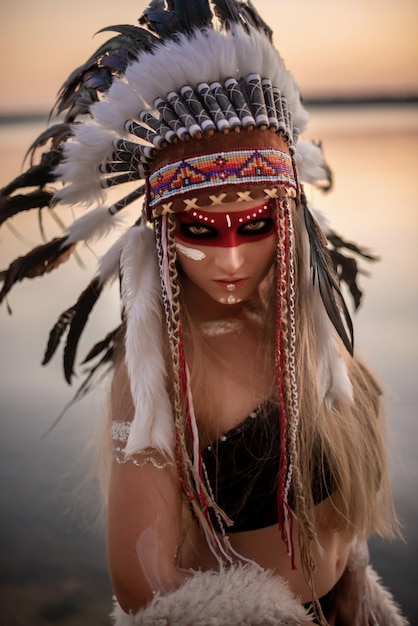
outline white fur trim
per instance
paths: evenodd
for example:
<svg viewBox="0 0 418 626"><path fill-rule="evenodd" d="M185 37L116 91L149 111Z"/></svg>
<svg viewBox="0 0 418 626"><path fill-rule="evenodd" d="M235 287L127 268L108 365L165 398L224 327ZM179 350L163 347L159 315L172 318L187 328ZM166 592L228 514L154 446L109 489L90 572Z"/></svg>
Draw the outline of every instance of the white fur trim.
<svg viewBox="0 0 418 626"><path fill-rule="evenodd" d="M368 597L376 622L377 626L408 626L409 622L402 614L399 606L394 599L390 591L384 587L380 578L371 565L366 568L366 574Z"/></svg>
<svg viewBox="0 0 418 626"><path fill-rule="evenodd" d="M303 621L312 621L306 611L290 590L288 584L283 578L274 575L269 571L246 565L236 565L228 569L224 569L220 572L208 571L195 573L184 585L174 592L164 596L156 595L149 605L135 615L126 615L116 602L112 615L115 626L252 626L285 626L296 625Z"/></svg>
<svg viewBox="0 0 418 626"><path fill-rule="evenodd" d="M218 573L213 571L196 572L181 588L166 596L156 595L149 605L135 615L126 615L115 600L114 609L111 616L114 626L273 626L295 626L303 621L312 621L312 616L307 615L306 611L290 590L285 580L269 571L246 565L235 565ZM366 570L366 586L371 616L379 626L408 626L409 622L402 614L390 591L385 588L373 568L369 565Z"/></svg>
<svg viewBox="0 0 418 626"><path fill-rule="evenodd" d="M122 290L122 298L127 314L126 342L126 360L132 395L135 407L135 414L125 452L128 457L151 446L173 458L175 433L171 408L166 388L166 370L162 347L162 306L161 289L155 243L154 232L148 226L137 226L129 230L124 239L121 252Z"/></svg>
<svg viewBox="0 0 418 626"><path fill-rule="evenodd" d="M296 156L296 160L299 177L301 181L316 185L328 180L330 175L328 167L323 156L322 147L311 141L303 140L299 140L297 144Z"/></svg>

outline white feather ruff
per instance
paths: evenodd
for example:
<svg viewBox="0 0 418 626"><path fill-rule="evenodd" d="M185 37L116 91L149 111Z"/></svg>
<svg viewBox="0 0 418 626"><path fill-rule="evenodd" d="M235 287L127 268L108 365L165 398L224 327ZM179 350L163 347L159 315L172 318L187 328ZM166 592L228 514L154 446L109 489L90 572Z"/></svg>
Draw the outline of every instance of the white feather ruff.
<svg viewBox="0 0 418 626"><path fill-rule="evenodd" d="M308 122L308 114L301 103L300 96L300 91L296 82L292 75L286 67L278 52L264 35L258 30L251 28L248 35L241 27L235 27L233 31L237 58L237 66L241 75L245 78L251 73L257 73L263 78L269 78L274 86L278 88L287 101L288 110L292 113L293 123L299 133L303 132Z"/></svg>
<svg viewBox="0 0 418 626"><path fill-rule="evenodd" d="M138 226L131 229L125 236L121 252L122 288L122 299L127 313L126 344L126 361L135 409L135 413L125 451L125 455L131 455L150 447L154 448L171 457L174 455L175 432L170 402L166 388L166 370L162 346L162 313L161 290L154 234L152 230L146 226Z"/></svg>
<svg viewBox="0 0 418 626"><path fill-rule="evenodd" d="M157 97L164 97L171 91L179 91L182 86L187 85L194 87L201 82L209 82L235 76L237 70L233 40L230 36L226 36L215 30L210 29L204 32L197 31L191 39L182 34L177 41L167 40L164 45L157 48L151 53L147 54L141 53L139 59L128 67L125 75L126 79L151 106Z"/></svg>
<svg viewBox="0 0 418 626"><path fill-rule="evenodd" d="M288 107L293 117L294 125L302 132L306 126L308 116L300 101L300 96L298 86L279 55L268 39L254 28L249 35L239 26L232 28L232 33L225 33L210 29L204 32L198 31L190 38L181 35L177 41L166 41L164 45L147 54L141 53L140 58L128 67L124 79L139 93L150 108L157 97L165 97L169 91L178 91L185 84L195 87L201 82L224 81L227 77L245 78L252 73L258 73L263 78L270 78L273 84L278 87L287 100ZM137 115L139 111L132 111L130 115ZM112 87L108 98L112 99ZM115 94L118 89L115 84Z"/></svg>
<svg viewBox="0 0 418 626"><path fill-rule="evenodd" d="M128 82L123 78L119 78L114 80L108 92L107 99L103 101L96 103L90 109L95 120L104 127L115 132L120 136L128 136L124 128L125 122L132 118L137 118L140 111L146 109L146 105L142 97L134 91L132 82Z"/></svg>
<svg viewBox="0 0 418 626"><path fill-rule="evenodd" d="M300 180L314 185L328 179L329 173L323 154L321 147L311 141L305 140L299 140L297 145L296 156L296 161Z"/></svg>
<svg viewBox="0 0 418 626"><path fill-rule="evenodd" d="M105 193L101 185L100 164L112 155L113 149L113 141L116 137L116 134L102 127L94 121L73 125L74 136L72 140L66 143L64 150L65 161L55 168L54 172L60 181L68 184L56 193L54 199L69 204L81 204L88 205L95 201L99 204L104 202Z"/></svg>

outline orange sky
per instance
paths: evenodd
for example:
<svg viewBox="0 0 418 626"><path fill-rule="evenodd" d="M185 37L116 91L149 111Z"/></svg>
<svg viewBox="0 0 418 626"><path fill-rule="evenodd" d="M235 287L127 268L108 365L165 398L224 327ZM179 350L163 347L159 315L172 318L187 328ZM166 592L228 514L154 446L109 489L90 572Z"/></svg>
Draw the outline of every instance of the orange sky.
<svg viewBox="0 0 418 626"><path fill-rule="evenodd" d="M397 90L418 92L418 0L275 0L255 0L256 5L267 22L274 28L276 45L295 75L305 95L382 91L392 93ZM102 26L120 23L134 23L148 2L144 0L102 0L98 3L84 0L72 0L67 2L52 0L14 0L2 4L0 10L0 71L1 89L0 112L32 109L39 110L49 109L59 87L72 69L86 59L103 40L103 36L91 37Z"/></svg>

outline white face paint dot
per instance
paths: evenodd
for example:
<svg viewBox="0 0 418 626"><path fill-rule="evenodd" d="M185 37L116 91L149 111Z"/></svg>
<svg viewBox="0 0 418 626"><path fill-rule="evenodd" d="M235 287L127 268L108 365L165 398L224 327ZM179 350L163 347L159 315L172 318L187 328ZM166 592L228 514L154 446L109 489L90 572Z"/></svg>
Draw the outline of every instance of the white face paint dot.
<svg viewBox="0 0 418 626"><path fill-rule="evenodd" d="M215 221L216 220L212 219L210 220L213 225L215 222Z"/></svg>
<svg viewBox="0 0 418 626"><path fill-rule="evenodd" d="M243 221L243 219L241 218L239 218L239 222L242 223Z"/></svg>

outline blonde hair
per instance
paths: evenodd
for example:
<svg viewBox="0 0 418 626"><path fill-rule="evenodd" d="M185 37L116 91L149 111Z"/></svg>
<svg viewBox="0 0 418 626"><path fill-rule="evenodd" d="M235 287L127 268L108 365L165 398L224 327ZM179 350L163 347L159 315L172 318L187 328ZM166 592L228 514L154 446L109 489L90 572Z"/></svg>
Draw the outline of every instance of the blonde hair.
<svg viewBox="0 0 418 626"><path fill-rule="evenodd" d="M293 200L287 199L280 206L280 210L286 211L293 232L290 241L295 291L294 305L295 333L294 373L298 400L298 423L294 440L290 437L289 453L293 468L294 513L298 521L300 553L305 577L316 599L313 582L314 563L311 550L316 534L317 522L312 487L316 481L332 487L328 496L335 512L329 528L344 530L350 537L364 538L374 531L387 536L394 536L397 526L391 496L386 455L385 428L380 389L371 373L359 357L350 355L338 337L334 338L335 347L346 367L353 391L353 399L335 398L331 406L326 400L318 380L320 370L321 340L313 311L318 302L310 273L303 213ZM177 273L174 236L174 217L167 219L167 239L166 246L173 303L176 313L166 334L166 357L169 389L178 430L183 430L180 442L179 472L187 493L192 489L193 466L190 461L190 446L183 416L184 406L179 389L178 372L174 375L178 366L172 359L173 352L178 354L178 343L173 343L173 338L185 329L191 333L194 352L215 358L198 325L189 312L181 275ZM277 260L264 285L265 307L257 312L264 315L262 342L267 363L274 369L276 353L277 272L281 257L277 254ZM199 368L192 368L191 373L194 398L201 406L207 392L204 384L198 384ZM156 225L157 241L161 265L161 223ZM112 395L121 393L120 385L114 383ZM291 329L287 328L285 351L290 349L288 344ZM205 494L215 511L219 511L215 501L212 505L210 494ZM200 511L196 510L201 524L207 523ZM273 385L269 399L278 399ZM318 476L318 460L324 476ZM166 320L169 315L166 302ZM121 378L126 381L126 371Z"/></svg>
<svg viewBox="0 0 418 626"><path fill-rule="evenodd" d="M298 521L300 554L305 578L316 600L313 578L315 562L312 556L312 543L316 541L317 520L314 502L313 484L331 485L328 495L334 514L326 523L330 529L344 531L347 537L362 539L374 532L393 537L398 529L392 501L386 454L385 423L380 389L373 375L357 354L351 356L332 328L334 347L345 366L352 389L352 400L343 396L334 398L332 403L326 400L321 382L321 340L314 311L323 305L313 285L310 269L303 213L293 200L288 199L277 209L287 211L293 234L290 240L295 290L294 308L295 330L294 374L297 391L298 408L297 425L293 424L294 438L289 434L289 453L292 465L292 483L295 502L294 513ZM278 292L276 286L278 266L283 259L278 249L275 272L271 272L268 279L266 302L263 344L266 361L275 368L276 319ZM187 304L180 289L180 300L186 326L193 337L193 350L208 353L209 348L188 310ZM284 351L290 353L290 311L284 310ZM197 384L193 388L195 401L200 405L205 391L205 385ZM320 622L324 619L318 603L317 611ZM192 378L199 380L199 371L192 371ZM277 398L275 391L272 387L272 400ZM290 420L295 419L290 409ZM283 267L282 272L289 272L288 268ZM285 384L290 387L288 379Z"/></svg>

